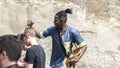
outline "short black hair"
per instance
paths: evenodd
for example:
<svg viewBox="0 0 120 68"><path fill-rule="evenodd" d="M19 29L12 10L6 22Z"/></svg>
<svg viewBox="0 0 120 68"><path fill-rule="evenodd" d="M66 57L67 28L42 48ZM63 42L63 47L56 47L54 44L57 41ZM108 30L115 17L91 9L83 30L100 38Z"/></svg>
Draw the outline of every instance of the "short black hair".
<svg viewBox="0 0 120 68"><path fill-rule="evenodd" d="M22 45L19 40L17 36L15 35L2 35L4 36L0 36L0 50L1 52L5 51L7 55L9 60L12 61L16 61L16 63L19 59L21 55L22 49L21 45Z"/></svg>
<svg viewBox="0 0 120 68"><path fill-rule="evenodd" d="M67 17L67 13L70 14L72 14L72 9L68 8L64 10L62 10L56 13L57 16L58 14L61 18L61 16Z"/></svg>

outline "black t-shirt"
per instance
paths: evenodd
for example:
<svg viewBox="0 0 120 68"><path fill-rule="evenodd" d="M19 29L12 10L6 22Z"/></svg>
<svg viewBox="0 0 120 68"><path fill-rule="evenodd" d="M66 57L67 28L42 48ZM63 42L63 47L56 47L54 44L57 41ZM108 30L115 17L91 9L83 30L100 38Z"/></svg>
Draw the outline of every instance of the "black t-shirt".
<svg viewBox="0 0 120 68"><path fill-rule="evenodd" d="M26 63L33 64L33 68L45 68L45 57L46 59L45 53L43 49L40 45L34 45L32 46L28 49L27 50L25 59L24 59Z"/></svg>

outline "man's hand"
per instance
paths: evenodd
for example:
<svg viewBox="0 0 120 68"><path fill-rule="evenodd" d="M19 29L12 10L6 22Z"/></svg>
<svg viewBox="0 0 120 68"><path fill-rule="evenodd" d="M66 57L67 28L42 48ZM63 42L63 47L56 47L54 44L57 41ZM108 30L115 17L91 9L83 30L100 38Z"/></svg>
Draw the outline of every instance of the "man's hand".
<svg viewBox="0 0 120 68"><path fill-rule="evenodd" d="M28 20L27 22L27 26L30 28L32 28L32 25L35 23L31 20Z"/></svg>
<svg viewBox="0 0 120 68"><path fill-rule="evenodd" d="M73 65L79 61L84 54L87 48L87 46L85 44L81 49L81 53L77 56L79 57L74 58L70 58L69 61L70 65Z"/></svg>
<svg viewBox="0 0 120 68"><path fill-rule="evenodd" d="M20 58L17 63L19 66L24 66L25 64L24 60L21 58Z"/></svg>
<svg viewBox="0 0 120 68"><path fill-rule="evenodd" d="M73 65L78 62L78 59L76 58L71 58L73 59L69 59L70 66L71 65Z"/></svg>

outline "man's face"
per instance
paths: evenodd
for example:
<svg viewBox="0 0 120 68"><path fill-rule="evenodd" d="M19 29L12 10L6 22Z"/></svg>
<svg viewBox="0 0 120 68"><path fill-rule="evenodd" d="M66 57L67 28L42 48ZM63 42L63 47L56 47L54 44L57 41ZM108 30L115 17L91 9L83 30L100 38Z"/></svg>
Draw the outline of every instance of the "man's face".
<svg viewBox="0 0 120 68"><path fill-rule="evenodd" d="M30 41L28 37L26 36L24 36L23 39L23 46L29 46L30 45Z"/></svg>
<svg viewBox="0 0 120 68"><path fill-rule="evenodd" d="M65 25L66 21L66 18L61 16L61 18L59 15L55 15L54 22L55 26L60 29L63 29L61 28Z"/></svg>

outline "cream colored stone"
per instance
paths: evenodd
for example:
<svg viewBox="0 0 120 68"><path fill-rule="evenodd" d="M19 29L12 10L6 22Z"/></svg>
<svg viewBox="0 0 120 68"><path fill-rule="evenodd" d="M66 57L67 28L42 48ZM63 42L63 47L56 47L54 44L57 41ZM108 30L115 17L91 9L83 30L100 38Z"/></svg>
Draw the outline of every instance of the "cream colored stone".
<svg viewBox="0 0 120 68"><path fill-rule="evenodd" d="M87 51L80 61L77 64L76 68L120 68L120 24L120 0L0 0L0 35L9 34L16 34L21 33L22 30L26 27L26 23L28 19L30 19L34 21L34 27L38 29L39 31L43 31L44 30L50 26L54 25L53 22L55 13L61 10L68 8L72 8L74 12L72 13L74 14L68 14L68 19L67 24L70 25L78 30L81 34L87 43L88 48ZM52 41L50 37L49 38L38 40L40 39L37 39L45 50L46 54L46 68L49 68L49 65L52 48Z"/></svg>

